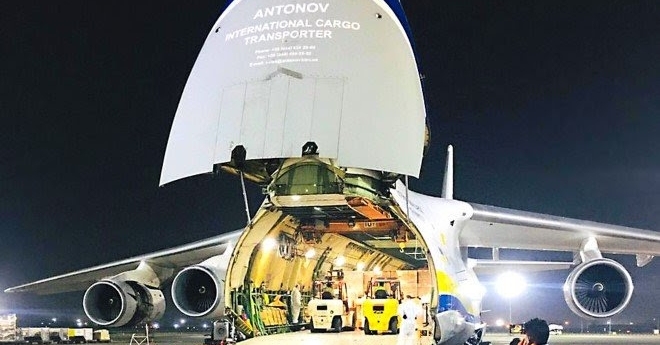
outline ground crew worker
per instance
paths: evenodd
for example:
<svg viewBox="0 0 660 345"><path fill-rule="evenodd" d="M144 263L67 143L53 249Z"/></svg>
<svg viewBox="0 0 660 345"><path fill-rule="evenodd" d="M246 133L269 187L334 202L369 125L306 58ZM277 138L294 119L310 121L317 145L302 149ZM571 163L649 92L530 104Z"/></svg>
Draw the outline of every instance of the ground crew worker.
<svg viewBox="0 0 660 345"><path fill-rule="evenodd" d="M326 286L322 294L322 299L333 299L334 297L334 293L331 282L327 282L326 285Z"/></svg>
<svg viewBox="0 0 660 345"><path fill-rule="evenodd" d="M379 285L375 288L374 293L374 297L377 299L386 299L388 294L387 295L387 290L385 289L383 281L378 283Z"/></svg>
<svg viewBox="0 0 660 345"><path fill-rule="evenodd" d="M301 293L299 289L299 284L296 284L293 289L291 294L292 312L292 322L294 323L298 323L300 312L302 306L302 302Z"/></svg>
<svg viewBox="0 0 660 345"><path fill-rule="evenodd" d="M264 282L262 282L260 286L260 290L263 304L265 306L269 304L270 303L270 299L269 296L266 292L266 283Z"/></svg>
<svg viewBox="0 0 660 345"><path fill-rule="evenodd" d="M410 295L407 295L403 302L399 305L398 312L399 315L402 319L401 326L397 341L397 345L411 345L415 344L416 338L416 317L423 317L423 309L417 304L416 304Z"/></svg>

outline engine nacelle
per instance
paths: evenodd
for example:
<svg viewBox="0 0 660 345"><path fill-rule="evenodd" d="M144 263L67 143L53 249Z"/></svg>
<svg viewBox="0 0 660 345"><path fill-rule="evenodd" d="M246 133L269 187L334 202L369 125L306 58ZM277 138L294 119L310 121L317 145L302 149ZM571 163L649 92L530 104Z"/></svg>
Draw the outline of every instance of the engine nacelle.
<svg viewBox="0 0 660 345"><path fill-rule="evenodd" d="M188 267L179 272L174 279L172 285L172 298L175 305L182 313L191 317L209 317L218 318L224 314L224 297L225 285L224 281L226 274L226 265L220 267L210 264L204 263Z"/></svg>
<svg viewBox="0 0 660 345"><path fill-rule="evenodd" d="M113 279L106 279L95 283L88 288L83 296L83 307L87 316L91 321L100 325L113 327L130 326L158 319L165 313L165 300L161 290L150 288L138 282Z"/></svg>
<svg viewBox="0 0 660 345"><path fill-rule="evenodd" d="M599 258L579 264L568 276L563 288L565 299L570 309L579 316L593 318L608 318L621 312L629 303L633 290L633 284L630 275L622 265L612 259Z"/></svg>

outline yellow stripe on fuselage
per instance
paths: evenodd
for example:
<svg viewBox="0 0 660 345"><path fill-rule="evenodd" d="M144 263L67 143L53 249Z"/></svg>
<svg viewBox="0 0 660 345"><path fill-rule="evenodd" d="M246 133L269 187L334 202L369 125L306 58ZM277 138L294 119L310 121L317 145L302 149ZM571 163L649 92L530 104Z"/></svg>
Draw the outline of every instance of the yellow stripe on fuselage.
<svg viewBox="0 0 660 345"><path fill-rule="evenodd" d="M456 289L457 285L453 279L444 271L438 270L436 273L436 278L438 290L438 293L442 294L443 293L454 294Z"/></svg>

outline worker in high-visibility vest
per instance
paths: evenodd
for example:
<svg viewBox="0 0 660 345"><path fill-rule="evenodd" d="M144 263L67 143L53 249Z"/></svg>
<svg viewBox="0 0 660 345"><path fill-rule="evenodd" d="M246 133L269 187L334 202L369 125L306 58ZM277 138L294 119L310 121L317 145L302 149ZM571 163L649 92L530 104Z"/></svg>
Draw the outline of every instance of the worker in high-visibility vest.
<svg viewBox="0 0 660 345"><path fill-rule="evenodd" d="M380 282L378 286L374 289L374 297L377 299L386 299L388 295L387 291L384 286L384 282Z"/></svg>

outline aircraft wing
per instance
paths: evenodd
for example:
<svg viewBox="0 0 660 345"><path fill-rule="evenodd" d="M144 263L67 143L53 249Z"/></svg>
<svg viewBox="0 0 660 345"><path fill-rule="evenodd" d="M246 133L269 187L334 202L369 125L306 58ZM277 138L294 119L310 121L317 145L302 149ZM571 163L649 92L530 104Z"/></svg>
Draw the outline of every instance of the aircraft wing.
<svg viewBox="0 0 660 345"><path fill-rule="evenodd" d="M176 270L195 264L223 252L228 243L235 243L244 229L234 231L175 247L151 253L109 263L80 270L6 289L5 293L16 292L30 292L43 295L75 291L82 291L98 280L116 275L129 270L135 269L143 261L154 267Z"/></svg>
<svg viewBox="0 0 660 345"><path fill-rule="evenodd" d="M484 205L469 203L474 211L473 216L467 222L460 236L460 246L509 248L518 249L568 251L574 252L579 251L583 242L589 238L595 238L602 253L631 254L637 255L637 266L643 266L654 256L660 254L660 232L555 216Z"/></svg>

